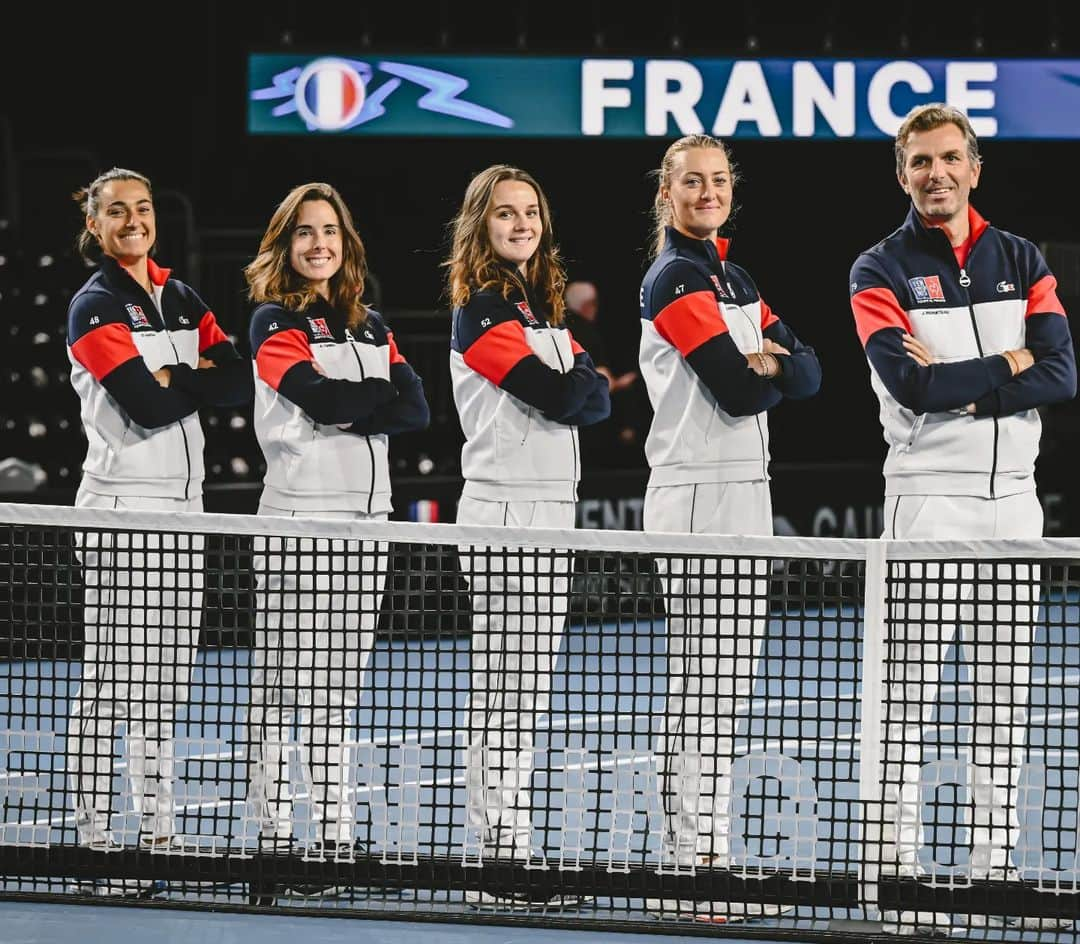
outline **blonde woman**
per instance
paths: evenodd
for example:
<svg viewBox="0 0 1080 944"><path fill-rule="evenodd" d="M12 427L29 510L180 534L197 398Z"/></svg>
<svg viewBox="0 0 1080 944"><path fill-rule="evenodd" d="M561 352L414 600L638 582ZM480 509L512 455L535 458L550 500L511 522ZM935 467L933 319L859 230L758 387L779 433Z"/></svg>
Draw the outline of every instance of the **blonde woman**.
<svg viewBox="0 0 1080 944"><path fill-rule="evenodd" d="M770 309L747 272L727 260L729 242L718 235L731 213L736 177L725 144L709 135L690 135L672 143L657 173L653 261L642 283L640 365L654 413L645 448L650 470L644 508L645 531L768 536L772 531L767 412L786 398L800 399L816 394L822 376L817 358ZM680 867L728 867L730 860L730 779L736 715L751 693L759 650L767 623L767 576L764 561L738 561L739 576L716 582L716 560L671 560L666 576L669 677L665 723L659 751L661 787L667 813L663 855ZM662 917L727 922L777 913L777 906L735 902L655 900L648 903Z"/></svg>

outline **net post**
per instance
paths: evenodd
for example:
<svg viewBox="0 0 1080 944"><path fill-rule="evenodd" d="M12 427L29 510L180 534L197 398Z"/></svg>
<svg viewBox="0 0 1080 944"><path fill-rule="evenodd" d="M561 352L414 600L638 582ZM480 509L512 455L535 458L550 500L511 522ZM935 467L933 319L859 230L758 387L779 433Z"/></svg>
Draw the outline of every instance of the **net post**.
<svg viewBox="0 0 1080 944"><path fill-rule="evenodd" d="M886 591L888 542L882 539L866 541L866 556L863 623L862 689L860 735L859 796L861 807L859 854L859 880L860 896L867 920L878 920L880 916L878 904L878 882L882 857L882 835L883 705L886 658Z"/></svg>

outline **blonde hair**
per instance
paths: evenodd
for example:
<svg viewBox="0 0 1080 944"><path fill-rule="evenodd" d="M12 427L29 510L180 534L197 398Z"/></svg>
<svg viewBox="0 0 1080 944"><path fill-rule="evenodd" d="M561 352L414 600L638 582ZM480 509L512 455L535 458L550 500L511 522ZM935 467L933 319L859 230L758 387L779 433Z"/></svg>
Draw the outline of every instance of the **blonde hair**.
<svg viewBox="0 0 1080 944"><path fill-rule="evenodd" d="M289 192L276 209L261 240L256 258L244 268L244 275L249 287L248 298L256 303L275 302L292 311L300 311L313 304L319 296L311 284L296 272L289 261L292 236L302 204L311 201L327 201L334 210L340 226L342 239L342 265L330 280L330 303L336 309L345 313L348 326L353 329L367 319L367 309L362 300L367 272L366 253L344 200L332 185L313 181L296 187Z"/></svg>
<svg viewBox="0 0 1080 944"><path fill-rule="evenodd" d="M897 132L894 143L894 151L898 176L903 176L906 153L907 140L911 133L930 131L948 124L953 124L963 132L966 142L968 155L973 167L981 164L977 138L970 122L965 113L954 107L944 103L929 103L915 107L906 115Z"/></svg>
<svg viewBox="0 0 1080 944"><path fill-rule="evenodd" d="M144 183L152 203L153 197L151 182L145 175L125 168L114 167L102 173L86 186L78 189L72 194L72 198L77 202L83 214L84 224L76 239L76 248L82 258L87 262L93 264L99 261L104 254L96 238L85 226L85 217L96 217L100 211L100 194L105 184L119 180L131 180ZM156 240L148 254L152 256L156 248Z"/></svg>
<svg viewBox="0 0 1080 944"><path fill-rule="evenodd" d="M663 249L665 238L665 229L672 224L672 209L670 203L663 198L663 191L671 186L675 158L682 153L695 148L718 149L726 156L730 167L732 188L738 182L739 178L728 147L721 139L702 133L683 136L671 144L665 152L659 168L651 173L657 178L657 188L651 213L653 224L653 235L650 248L650 258L656 258Z"/></svg>
<svg viewBox="0 0 1080 944"><path fill-rule="evenodd" d="M538 292L548 308L550 323L558 325L564 321L565 305L563 294L566 278L555 241L548 202L538 183L530 174L513 166L499 164L487 168L474 176L467 188L460 211L450 223L451 247L450 257L441 264L447 269L447 294L453 307L465 306L473 292L497 287L506 299L515 287L524 288L519 275L510 272L495 251L489 239L487 218L493 204L494 190L497 184L507 180L520 181L532 187L536 194L541 216L542 230L539 247L526 264L525 278Z"/></svg>

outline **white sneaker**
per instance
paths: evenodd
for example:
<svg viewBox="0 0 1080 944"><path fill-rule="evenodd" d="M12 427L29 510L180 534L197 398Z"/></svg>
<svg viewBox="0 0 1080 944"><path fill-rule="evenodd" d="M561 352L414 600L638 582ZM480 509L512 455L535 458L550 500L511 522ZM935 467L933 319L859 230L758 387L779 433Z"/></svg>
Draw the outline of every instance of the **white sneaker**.
<svg viewBox="0 0 1080 944"><path fill-rule="evenodd" d="M352 885L337 885L330 883L291 883L281 890L281 894L289 898L308 900L313 900L337 898L349 895L353 890Z"/></svg>
<svg viewBox="0 0 1080 944"><path fill-rule="evenodd" d="M183 837L177 836L162 836L154 837L148 834L141 834L138 845L141 850L157 853L170 853L174 854L186 852L196 852L198 847L186 843Z"/></svg>
<svg viewBox="0 0 1080 944"><path fill-rule="evenodd" d="M159 880L125 879L108 878L110 879L93 879L77 880L66 885L68 893L83 896L105 898L123 898L137 900L150 899L167 890L167 883Z"/></svg>
<svg viewBox="0 0 1080 944"><path fill-rule="evenodd" d="M466 890L465 901L474 908L485 910L546 911L573 910L593 900L585 896L560 894L544 897L539 891L531 894L522 892L491 892L483 890Z"/></svg>
<svg viewBox="0 0 1080 944"><path fill-rule="evenodd" d="M887 910L882 912L883 925L882 929L884 933L902 936L913 936L917 934L923 936L948 937L953 923L950 915L943 913Z"/></svg>
<svg viewBox="0 0 1080 944"><path fill-rule="evenodd" d="M663 920L689 920L705 923L717 924L738 923L783 915L794 911L794 905L782 904L732 901L721 902L664 899L646 899L646 908L655 918Z"/></svg>
<svg viewBox="0 0 1080 944"><path fill-rule="evenodd" d="M970 916L962 916L960 920L967 923L971 927L979 928L1044 931L1058 931L1072 929L1077 922L1072 918L1037 917L1031 916L1020 917L994 914L990 915L972 913Z"/></svg>

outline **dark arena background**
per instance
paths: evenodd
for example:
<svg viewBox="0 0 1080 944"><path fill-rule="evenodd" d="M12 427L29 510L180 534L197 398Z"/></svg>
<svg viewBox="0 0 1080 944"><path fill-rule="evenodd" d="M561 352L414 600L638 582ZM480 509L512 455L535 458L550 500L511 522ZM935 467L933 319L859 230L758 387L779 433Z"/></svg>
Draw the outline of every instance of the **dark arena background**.
<svg viewBox="0 0 1080 944"><path fill-rule="evenodd" d="M460 437L447 379L448 320L441 281L446 228L473 173L494 162L514 163L532 172L548 192L568 275L596 282L600 297L600 326L618 369L634 369L639 330L638 301L654 186L649 174L674 137L580 138L390 137L355 134L255 135L245 133L248 54L346 55L609 56L672 58L1043 58L1080 54L1075 4L1037 0L1003 16L979 5L939 6L931 14L912 3L779 5L743 2L708 8L676 0L641 11L615 2L338 4L317 13L302 3L216 4L193 2L164 12L108 8L75 16L27 6L25 29L7 29L3 41L0 200L1 249L0 456L30 460L47 476L28 500L70 503L85 449L74 394L66 380L63 326L68 298L85 274L71 259L80 217L69 193L113 164L138 169L154 181L159 217L159 261L198 288L227 330L246 345L247 305L241 274L277 201L297 182L328 180L346 195L370 257L373 295L425 382L434 414L430 430L393 443L397 517L410 518L411 501L437 500L439 519L452 521L459 479ZM778 527L806 534L876 535L884 448L874 398L847 299L847 273L856 255L901 223L908 203L894 178L891 142L885 135L871 140L731 138L740 173L731 257L753 274L765 298L819 354L825 375L819 396L775 410L770 418ZM1067 308L1078 308L1079 142L982 139L985 174L973 202L990 221L1044 246ZM617 440L614 420L593 436L602 444L585 457L579 525L638 529L645 474L640 441L649 419L643 392L626 419L637 435L629 445ZM204 415L209 436L207 510L255 510L262 461L246 414ZM1069 455L1080 412L1073 404L1047 409L1039 472L1050 535L1076 534L1080 520Z"/></svg>

